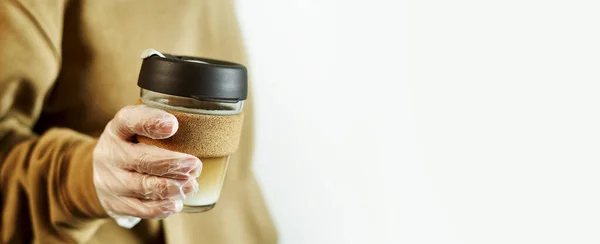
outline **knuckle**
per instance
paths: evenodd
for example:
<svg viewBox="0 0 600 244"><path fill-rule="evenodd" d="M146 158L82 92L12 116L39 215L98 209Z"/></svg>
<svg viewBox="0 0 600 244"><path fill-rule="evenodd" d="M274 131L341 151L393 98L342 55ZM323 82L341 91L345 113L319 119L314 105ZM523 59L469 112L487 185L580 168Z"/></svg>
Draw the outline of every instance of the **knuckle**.
<svg viewBox="0 0 600 244"><path fill-rule="evenodd" d="M125 188L131 189L129 190L139 191L143 189L144 178L140 176L133 172L128 172L125 178L124 176L122 180L123 184Z"/></svg>
<svg viewBox="0 0 600 244"><path fill-rule="evenodd" d="M134 161L140 166L143 167L147 167L152 158L150 154L148 152L139 150L136 149L135 157Z"/></svg>
<svg viewBox="0 0 600 244"><path fill-rule="evenodd" d="M145 194L153 189L155 185L154 180L153 178L145 175L141 177L141 179L139 189L139 191L145 195Z"/></svg>
<svg viewBox="0 0 600 244"><path fill-rule="evenodd" d="M144 119L146 120L141 120L136 126L138 131L142 131L146 133L150 132L152 129L154 125L153 121L152 120Z"/></svg>
<svg viewBox="0 0 600 244"><path fill-rule="evenodd" d="M118 121L123 121L125 119L132 109L132 106L130 105L124 107L117 112L114 118Z"/></svg>
<svg viewBox="0 0 600 244"><path fill-rule="evenodd" d="M161 196L166 190L168 186L167 180L155 177L151 177L155 180L152 181L154 181L152 185L153 185L153 189L152 189L155 194Z"/></svg>

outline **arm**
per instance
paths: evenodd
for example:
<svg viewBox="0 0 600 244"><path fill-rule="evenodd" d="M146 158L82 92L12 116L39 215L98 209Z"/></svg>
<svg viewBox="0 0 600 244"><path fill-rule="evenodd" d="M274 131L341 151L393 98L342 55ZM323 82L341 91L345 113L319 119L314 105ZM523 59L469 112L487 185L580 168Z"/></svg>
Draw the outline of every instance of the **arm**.
<svg viewBox="0 0 600 244"><path fill-rule="evenodd" d="M46 243L87 242L108 216L118 219L133 217L148 218L164 218L181 210L183 197L197 190L196 177L200 174L201 162L194 156L136 143L131 139L138 135L159 139L168 138L176 132L178 125L176 118L166 112L141 105L123 108L108 125L98 140L69 129L52 128L39 135L34 134L31 129L40 115L45 97L50 90L60 70L60 50L64 3L53 1L4 0L0 2L0 198L3 214L0 226L0 235L2 243L41 242Z"/></svg>
<svg viewBox="0 0 600 244"><path fill-rule="evenodd" d="M51 88L60 68L60 51L64 3L60 1L37 1L33 3L28 1L6 0L0 2L0 174L1 204L3 215L0 226L1 242L29 242L31 238L44 238L45 242L84 241L92 235L101 221L90 221L107 215L97 199L92 174L92 153L97 140L68 129L51 129L40 135L35 135L31 129L41 113L44 98Z"/></svg>

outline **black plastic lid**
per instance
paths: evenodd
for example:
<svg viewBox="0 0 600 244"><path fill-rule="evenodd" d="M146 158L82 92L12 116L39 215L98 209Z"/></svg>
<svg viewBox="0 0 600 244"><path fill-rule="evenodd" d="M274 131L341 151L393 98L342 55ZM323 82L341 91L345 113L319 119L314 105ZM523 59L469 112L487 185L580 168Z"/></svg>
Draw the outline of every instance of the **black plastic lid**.
<svg viewBox="0 0 600 244"><path fill-rule="evenodd" d="M246 99L248 87L247 76L247 70L243 65L225 61L203 58L163 54L165 57L154 55L144 59L141 68L138 80L138 87L152 91L172 95L192 98L207 101L234 103Z"/></svg>

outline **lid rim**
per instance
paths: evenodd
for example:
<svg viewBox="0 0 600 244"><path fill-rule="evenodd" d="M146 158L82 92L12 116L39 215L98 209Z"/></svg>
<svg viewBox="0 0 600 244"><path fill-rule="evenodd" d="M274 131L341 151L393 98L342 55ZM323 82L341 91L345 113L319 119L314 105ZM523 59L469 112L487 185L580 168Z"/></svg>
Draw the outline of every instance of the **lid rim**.
<svg viewBox="0 0 600 244"><path fill-rule="evenodd" d="M155 55L148 57L143 60L138 79L138 87L155 92L171 95L186 97L202 100L234 103L240 101L246 100L248 91L247 70L245 66L237 63L221 60L197 57L185 56L179 56L168 54L164 54L165 58ZM206 63L191 62L185 60L198 60Z"/></svg>

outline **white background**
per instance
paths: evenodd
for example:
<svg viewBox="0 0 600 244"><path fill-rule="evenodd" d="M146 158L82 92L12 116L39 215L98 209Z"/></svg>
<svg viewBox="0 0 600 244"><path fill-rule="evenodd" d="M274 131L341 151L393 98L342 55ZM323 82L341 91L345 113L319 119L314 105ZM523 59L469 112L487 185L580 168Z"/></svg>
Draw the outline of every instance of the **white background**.
<svg viewBox="0 0 600 244"><path fill-rule="evenodd" d="M492 1L440 0L396 1L238 0L239 12L251 60L257 121L255 170L279 229L281 243L585 243L600 243L600 115L600 3L596 1L552 1L514 0Z"/></svg>
<svg viewBox="0 0 600 244"><path fill-rule="evenodd" d="M500 1L466 1L420 0L411 2L409 42L410 75L417 128L418 163L423 166L431 184L422 190L433 195L433 209L421 208L417 211L439 211L427 221L438 224L429 228L430 235L420 238L402 237L412 243L600 243L600 1L563 1L506 0Z"/></svg>
<svg viewBox="0 0 600 244"><path fill-rule="evenodd" d="M405 2L401 1L383 5L373 1L368 4L364 1L299 0L295 1L265 0L239 0L238 10L250 57L256 113L256 145L254 168L279 230L280 242L284 244L302 243L393 243L399 227L396 223L401 217L398 207L403 205L400 196L399 185L414 183L402 178L401 163L414 164L414 122L410 112L410 97L407 78L407 15Z"/></svg>

